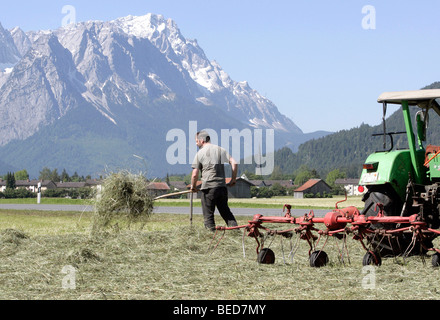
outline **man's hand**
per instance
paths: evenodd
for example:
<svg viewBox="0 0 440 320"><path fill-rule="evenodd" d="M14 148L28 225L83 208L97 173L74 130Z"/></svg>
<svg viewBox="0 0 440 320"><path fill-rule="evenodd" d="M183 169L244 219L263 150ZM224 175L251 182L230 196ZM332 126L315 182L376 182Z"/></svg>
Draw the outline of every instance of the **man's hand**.
<svg viewBox="0 0 440 320"><path fill-rule="evenodd" d="M232 187L236 185L236 178L233 177L228 185L228 186Z"/></svg>

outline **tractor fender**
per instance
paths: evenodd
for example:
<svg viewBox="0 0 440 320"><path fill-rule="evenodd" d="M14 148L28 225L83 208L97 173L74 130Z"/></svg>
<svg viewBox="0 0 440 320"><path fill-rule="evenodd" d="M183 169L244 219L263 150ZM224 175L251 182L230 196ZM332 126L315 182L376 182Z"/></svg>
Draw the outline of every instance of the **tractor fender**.
<svg viewBox="0 0 440 320"><path fill-rule="evenodd" d="M378 152L373 154L368 157L365 163L370 165L368 166L364 165L360 180L359 185L365 186L369 189L373 186L390 185L397 193L402 201L405 197L407 184L410 176L414 176L414 170L412 166L410 151L408 150L394 150L396 151L384 152ZM423 162L424 156L424 151L420 150L417 154L421 162Z"/></svg>

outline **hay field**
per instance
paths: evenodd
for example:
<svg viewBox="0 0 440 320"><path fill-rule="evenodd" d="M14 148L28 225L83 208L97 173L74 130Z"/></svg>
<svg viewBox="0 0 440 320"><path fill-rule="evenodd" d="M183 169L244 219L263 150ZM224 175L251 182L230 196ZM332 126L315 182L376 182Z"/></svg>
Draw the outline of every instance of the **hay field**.
<svg viewBox="0 0 440 320"><path fill-rule="evenodd" d="M337 207L342 208L350 206L355 206L359 208L363 208L364 204L362 201L362 197L358 196L348 197L346 201L344 196L335 196L332 198L315 198L295 199L292 197L274 197L269 199L265 198L241 199L229 199L229 205L232 207L268 208L278 208L282 209L285 204L289 204L294 208L300 209L305 208L316 209L331 209L335 208L336 203L340 202ZM163 199L156 201L156 205L163 206L189 206L189 199ZM201 207L200 199L194 199L194 205Z"/></svg>
<svg viewBox="0 0 440 320"><path fill-rule="evenodd" d="M384 260L382 267L366 269L361 266L363 253L356 241L349 240L350 263L343 264L338 261L338 241L330 239L325 250L329 255L331 263L324 268L314 269L308 266L307 242L302 241L293 261L288 258L290 242L285 239L275 237L270 247L276 252L276 262L272 265L261 265L256 262L255 240L245 237L245 258L242 247L242 232L228 232L212 254L209 250L213 235L202 227L202 218L196 215L192 228L186 218L180 215L157 214L152 216L143 230L128 230L122 223L98 235L90 236L91 213L81 213L8 211L2 210L0 216L0 299L6 300L21 299L124 300L128 299L157 300L311 300L319 299L370 300L396 300L440 299L440 271L431 267L428 258L425 266L421 257L412 257L404 261L400 258ZM240 216L239 223L246 223L248 218Z"/></svg>

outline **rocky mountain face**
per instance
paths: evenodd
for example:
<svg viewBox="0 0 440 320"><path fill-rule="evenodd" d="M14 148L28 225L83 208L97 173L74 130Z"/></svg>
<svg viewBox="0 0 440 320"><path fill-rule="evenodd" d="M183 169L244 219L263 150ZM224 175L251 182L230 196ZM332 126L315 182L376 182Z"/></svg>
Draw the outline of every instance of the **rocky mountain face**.
<svg viewBox="0 0 440 320"><path fill-rule="evenodd" d="M321 136L326 133L307 136L288 118L280 113L275 105L244 82L234 82L215 61L210 61L195 40L185 39L174 21L159 15L148 14L140 17L125 17L109 22L91 21L68 26L52 31L23 32L19 27L6 31L0 24L0 141L2 161L18 170L26 169L35 176L44 166L98 176L106 167L143 168L156 176L188 170L188 166L170 167L165 158L170 143L166 139L167 133L175 128L189 134L189 124L196 121L200 129L211 128L219 132L223 129L274 129L277 148L288 145L294 148L311 137ZM186 137L186 151L191 148L192 138ZM133 154L139 155L146 162L142 163ZM0 170L6 167L0 163Z"/></svg>
<svg viewBox="0 0 440 320"><path fill-rule="evenodd" d="M0 23L0 67L4 72L6 68L10 68L18 62L21 56L15 44L10 32L4 29Z"/></svg>

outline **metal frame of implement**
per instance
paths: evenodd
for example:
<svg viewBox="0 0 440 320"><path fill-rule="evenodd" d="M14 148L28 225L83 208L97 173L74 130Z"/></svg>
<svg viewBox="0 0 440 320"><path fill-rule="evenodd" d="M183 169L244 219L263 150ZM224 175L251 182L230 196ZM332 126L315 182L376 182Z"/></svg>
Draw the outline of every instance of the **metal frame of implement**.
<svg viewBox="0 0 440 320"><path fill-rule="evenodd" d="M290 211L292 206L284 205L283 213L287 207L287 212L284 217L280 216L265 216L257 214L245 225L233 227L227 227L217 226L213 241L216 238L218 231L222 231L238 229L244 229L248 236L254 238L257 244L258 263L274 263L274 255L269 248L262 248L259 238L263 237L261 230L269 235L299 234L300 239L307 241L310 247L309 254L311 267L321 267L327 264L328 260L327 254L323 250L327 242L317 250L321 237L335 237L340 239L349 234L353 234L353 239L359 241L366 252L363 262L364 265L381 265L381 260L379 252L372 250L364 242L371 233L384 237L405 233L412 234L412 241L405 252L408 256L413 249L417 240L423 245L423 239L429 237L434 238L440 235L440 230L429 228L426 223L422 221L418 213L407 217L397 216L383 216L382 206L379 205L379 212L377 216L369 216L361 215L358 209L352 206L342 209L337 208L329 212L323 217L315 217L312 210L301 217L293 217ZM440 259L440 250L436 248L423 246L426 251L433 251L433 265L438 266ZM295 227L284 230L269 229L262 225L269 224L280 224L295 225ZM378 224L394 225L396 228L373 228ZM317 229L316 224L322 224L325 228Z"/></svg>

